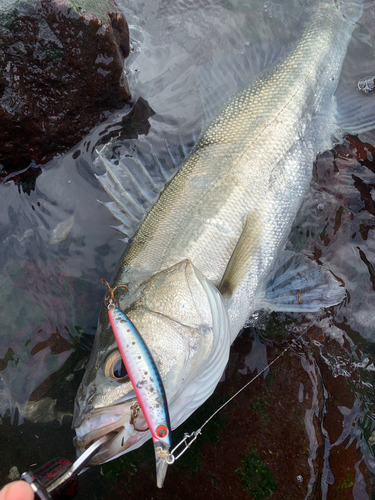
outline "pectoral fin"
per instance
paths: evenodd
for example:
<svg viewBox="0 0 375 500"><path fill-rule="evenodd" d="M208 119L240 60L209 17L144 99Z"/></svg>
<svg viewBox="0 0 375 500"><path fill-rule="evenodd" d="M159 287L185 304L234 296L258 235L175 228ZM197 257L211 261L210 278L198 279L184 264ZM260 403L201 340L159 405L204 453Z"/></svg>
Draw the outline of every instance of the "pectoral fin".
<svg viewBox="0 0 375 500"><path fill-rule="evenodd" d="M242 283L248 275L254 253L259 245L262 228L262 223L260 215L258 211L254 210L249 213L246 219L243 231L238 241L220 284L219 289L223 297L232 295L233 291Z"/></svg>
<svg viewBox="0 0 375 500"><path fill-rule="evenodd" d="M273 271L267 280L264 293L257 298L256 309L267 309L275 311L292 312L315 312L322 308L326 308L340 303L346 296L345 290L329 270L301 254L297 254L291 251L284 251L277 261Z"/></svg>

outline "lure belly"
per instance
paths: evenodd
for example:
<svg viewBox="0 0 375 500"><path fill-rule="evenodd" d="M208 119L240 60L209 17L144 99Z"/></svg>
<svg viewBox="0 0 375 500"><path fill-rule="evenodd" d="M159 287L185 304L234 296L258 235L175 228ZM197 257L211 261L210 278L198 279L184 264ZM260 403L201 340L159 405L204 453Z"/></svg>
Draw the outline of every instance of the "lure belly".
<svg viewBox="0 0 375 500"><path fill-rule="evenodd" d="M171 445L171 428L166 395L160 375L151 354L136 327L116 305L113 291L106 282L110 290L108 304L108 315L119 350L146 421L151 432L154 445L156 462L157 487L161 488L167 471L169 452Z"/></svg>

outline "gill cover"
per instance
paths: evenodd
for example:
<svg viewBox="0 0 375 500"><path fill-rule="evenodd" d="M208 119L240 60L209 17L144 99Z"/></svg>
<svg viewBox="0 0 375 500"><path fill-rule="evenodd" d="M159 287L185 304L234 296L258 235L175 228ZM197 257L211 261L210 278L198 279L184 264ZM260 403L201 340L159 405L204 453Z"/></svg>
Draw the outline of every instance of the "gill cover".
<svg viewBox="0 0 375 500"><path fill-rule="evenodd" d="M221 295L214 285L188 260L185 260L153 276L143 285L141 295L126 312L128 316L140 332L152 354L157 365L164 384L169 404L172 428L176 428L181 423L206 400L214 390L224 370L228 359L231 340L228 316Z"/></svg>

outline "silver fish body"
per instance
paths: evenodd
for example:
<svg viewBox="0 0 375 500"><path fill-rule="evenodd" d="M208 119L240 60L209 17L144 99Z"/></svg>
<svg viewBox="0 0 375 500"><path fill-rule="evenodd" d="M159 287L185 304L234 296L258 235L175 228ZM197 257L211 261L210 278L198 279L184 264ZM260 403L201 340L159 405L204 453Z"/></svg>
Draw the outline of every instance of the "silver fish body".
<svg viewBox="0 0 375 500"><path fill-rule="evenodd" d="M331 137L336 131L334 116L334 93L353 28L334 5L320 4L313 13L299 43L289 56L270 70L264 72L242 91L233 96L207 128L187 160L140 227L125 257L115 283L132 282L132 269L146 269L151 275L188 258L215 286L219 286L248 219L252 229L248 239L248 251L252 256L246 256L240 273L246 278L232 285L230 304L227 308L231 319L232 341L236 337L252 309L251 305L273 264L275 257L286 242L291 227L311 180L312 165L317 153L332 147ZM237 297L248 299L237 308L234 304Z"/></svg>
<svg viewBox="0 0 375 500"><path fill-rule="evenodd" d="M347 48L354 26L333 3L322 3L314 7L300 40L287 57L258 76L242 90L233 95L206 128L178 173L168 185L139 228L128 248L113 286L128 284L129 292L118 297L119 305L141 333L159 369L168 398L172 428L178 426L212 393L226 365L230 345L257 306L257 299L264 293L265 283L286 243L291 227L311 180L312 165L317 153L331 147L333 134L337 134L334 94ZM106 461L141 445L151 434L136 431L129 423L130 407L135 399L129 380L117 380L106 373L106 364L116 347L107 316L107 307L103 304L93 351L76 399L74 426L77 433L77 448L82 450L94 439L116 428L123 428L118 438L95 458L96 463Z"/></svg>

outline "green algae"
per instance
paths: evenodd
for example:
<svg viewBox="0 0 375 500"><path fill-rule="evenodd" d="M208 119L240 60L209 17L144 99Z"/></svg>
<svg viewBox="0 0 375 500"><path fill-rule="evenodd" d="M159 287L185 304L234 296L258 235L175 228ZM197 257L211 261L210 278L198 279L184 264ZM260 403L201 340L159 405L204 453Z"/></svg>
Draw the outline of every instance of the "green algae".
<svg viewBox="0 0 375 500"><path fill-rule="evenodd" d="M287 327L297 322L297 319L285 313L281 313L271 312L268 318L267 318L265 327L266 329L266 335L268 339L277 339L278 341L283 340L289 337L290 333L288 331Z"/></svg>
<svg viewBox="0 0 375 500"><path fill-rule="evenodd" d="M266 384L267 388L270 388L275 381L276 381L277 375L281 370L280 366L275 368L273 368L267 375L265 379ZM272 393L271 391L270 393Z"/></svg>
<svg viewBox="0 0 375 500"><path fill-rule="evenodd" d="M337 490L338 491L344 491L349 489L353 489L355 482L355 478L349 471L348 473L344 480L338 485Z"/></svg>
<svg viewBox="0 0 375 500"><path fill-rule="evenodd" d="M65 53L61 50L53 48L48 48L50 49L45 50L45 56L49 58L52 61L61 60L64 54Z"/></svg>
<svg viewBox="0 0 375 500"><path fill-rule="evenodd" d="M252 446L249 450L246 456L241 456L242 467L236 471L241 477L243 489L255 500L266 500L272 497L273 493L276 491L277 485L275 477L272 472L260 457L255 447Z"/></svg>
<svg viewBox="0 0 375 500"><path fill-rule="evenodd" d="M112 12L116 12L115 7L105 0L71 0L67 2L78 14L86 12L95 16L99 19L104 23L108 22L108 14Z"/></svg>
<svg viewBox="0 0 375 500"><path fill-rule="evenodd" d="M258 414L261 419L264 423L268 423L270 419L268 415L267 410L271 405L271 403L269 399L265 397L258 397L251 401L249 406L250 410Z"/></svg>

